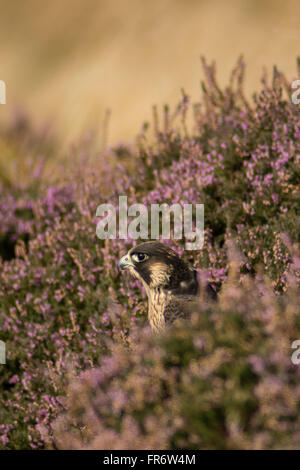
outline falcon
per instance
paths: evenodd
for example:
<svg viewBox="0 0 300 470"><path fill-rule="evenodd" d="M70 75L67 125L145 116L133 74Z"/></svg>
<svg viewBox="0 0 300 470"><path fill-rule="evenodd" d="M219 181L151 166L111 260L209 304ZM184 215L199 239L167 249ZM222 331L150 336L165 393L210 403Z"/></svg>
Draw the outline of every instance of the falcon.
<svg viewBox="0 0 300 470"><path fill-rule="evenodd" d="M207 282L203 283L198 272L190 267L184 260L180 258L176 252L166 245L157 241L143 242L137 246L130 249L126 255L121 258L118 264L118 268L128 270L131 275L141 281L145 289L148 299L148 317L152 330L157 332L162 330L173 322L178 318L188 318L193 311L197 311L197 306L199 302L201 292L212 299L216 300L216 293L211 284Z"/></svg>

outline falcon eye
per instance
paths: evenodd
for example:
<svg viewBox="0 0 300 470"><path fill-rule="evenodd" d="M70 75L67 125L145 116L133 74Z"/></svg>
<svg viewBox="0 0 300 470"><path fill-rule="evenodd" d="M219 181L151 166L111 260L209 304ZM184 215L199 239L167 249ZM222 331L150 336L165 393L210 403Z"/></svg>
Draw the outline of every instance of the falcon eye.
<svg viewBox="0 0 300 470"><path fill-rule="evenodd" d="M141 262L146 260L148 257L149 256L144 253L135 253L132 255L132 259L137 262Z"/></svg>

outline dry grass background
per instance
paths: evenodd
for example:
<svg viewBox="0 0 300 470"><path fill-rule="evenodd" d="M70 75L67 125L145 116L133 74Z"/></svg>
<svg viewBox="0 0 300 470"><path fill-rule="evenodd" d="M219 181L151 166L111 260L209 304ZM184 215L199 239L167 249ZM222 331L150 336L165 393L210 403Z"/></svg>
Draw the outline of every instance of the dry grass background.
<svg viewBox="0 0 300 470"><path fill-rule="evenodd" d="M142 0L71 0L10 2L0 0L0 78L7 83L7 105L0 108L0 121L8 121L16 107L25 108L37 123L51 122L65 143L77 138L88 130L96 131L97 139L102 139L101 133L106 108L111 110L108 138L108 143L113 144L120 140L130 140L135 136L143 121L151 119L152 104L174 103L179 99L181 86L196 101L200 95L201 67L199 57L204 54L208 60L216 60L220 84L225 83L238 56L243 52L247 65L247 94L258 88L263 65L270 69L275 64L292 79L295 74L295 58L299 54L300 34L300 4L298 0L202 0L153 0L149 2Z"/></svg>

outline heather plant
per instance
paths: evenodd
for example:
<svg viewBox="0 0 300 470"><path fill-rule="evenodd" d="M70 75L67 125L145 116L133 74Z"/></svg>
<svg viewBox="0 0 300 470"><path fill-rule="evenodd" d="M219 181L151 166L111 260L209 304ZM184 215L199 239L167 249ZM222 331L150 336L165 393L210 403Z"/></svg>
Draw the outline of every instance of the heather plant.
<svg viewBox="0 0 300 470"><path fill-rule="evenodd" d="M90 151L88 143L81 145L59 178L40 177L43 159L35 149L32 154L31 171L23 182L1 179L0 206L0 339L6 342L7 363L1 366L0 446L11 449L56 447L151 448L199 447L204 448L296 447L299 440L297 421L299 387L297 367L290 362L290 342L300 338L297 314L299 310L297 245L300 241L299 194L300 150L299 108L291 102L285 77L275 69L271 83L263 76L261 91L249 102L243 95L244 64L241 58L232 74L228 87L221 91L216 80L215 69L203 60L205 74L202 102L192 106L185 92L173 113L165 106L161 118L155 109L151 138L149 126L144 125L135 145L122 144L96 155ZM132 240L99 240L96 235L96 209L99 204L109 202L118 207L118 195L128 195L128 203L203 203L205 207L205 242L202 251L184 252L185 240L168 242L197 268L209 269L210 279L221 293L219 302L207 312L200 311L192 323L176 326L162 338L155 338L145 329L146 309L144 293L138 281L119 275L117 261L133 244ZM46 148L55 159L56 147L47 144L28 127L22 128L21 142L26 142L26 149ZM2 129L2 140L12 145L20 136ZM229 262L238 264L233 285L228 274ZM228 256L228 243L233 240L236 248ZM187 125L193 111L194 127ZM25 144L18 143L18 157Z"/></svg>
<svg viewBox="0 0 300 470"><path fill-rule="evenodd" d="M299 411L300 407L299 368L291 362L291 345L294 338L300 335L298 279L294 276L299 267L299 254L295 255L293 264L288 275L287 288L284 298L275 295L270 280L265 276L254 279L248 275L239 283L238 258L232 253L228 278L220 293L218 304L205 309L199 301L199 310L192 317L190 322L180 322L158 337L145 329L130 337L126 349L123 345L111 346L111 353L102 360L100 366L81 373L76 379L71 380L67 395L67 412L59 416L52 426L52 442L56 448L83 449L227 449L298 448L300 443Z"/></svg>

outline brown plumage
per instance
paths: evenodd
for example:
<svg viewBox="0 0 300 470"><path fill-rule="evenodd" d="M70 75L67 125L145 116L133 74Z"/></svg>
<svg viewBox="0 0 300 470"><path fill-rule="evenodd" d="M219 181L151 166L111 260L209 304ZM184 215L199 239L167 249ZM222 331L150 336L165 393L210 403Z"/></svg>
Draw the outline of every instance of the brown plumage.
<svg viewBox="0 0 300 470"><path fill-rule="evenodd" d="M145 288L148 298L148 318L152 329L156 331L162 330L166 325L171 324L176 318L188 318L193 311L197 311L197 307L202 284L199 279L199 273L193 269L184 261L170 248L166 244L155 241L153 242L145 242L131 249L119 262L120 269L128 269L131 275L141 280ZM206 292L211 298L215 299L216 295L215 291L209 283L205 283L204 287Z"/></svg>

